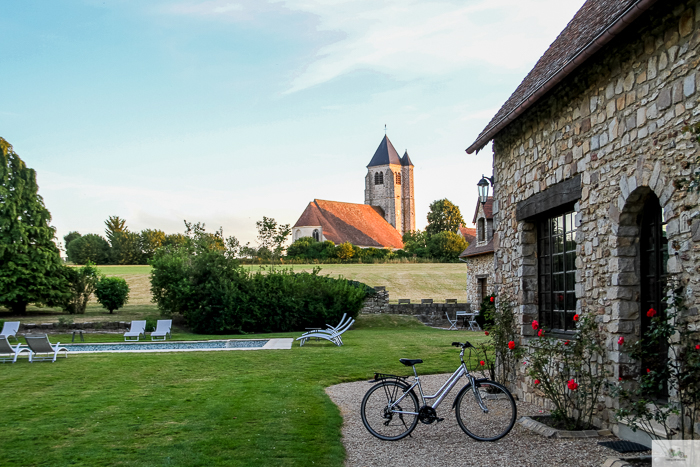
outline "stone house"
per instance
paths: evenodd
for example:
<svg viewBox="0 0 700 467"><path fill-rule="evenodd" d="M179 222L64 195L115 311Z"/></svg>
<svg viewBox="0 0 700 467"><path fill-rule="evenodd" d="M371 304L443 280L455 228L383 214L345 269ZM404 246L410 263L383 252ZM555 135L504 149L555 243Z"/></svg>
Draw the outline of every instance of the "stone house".
<svg viewBox="0 0 700 467"><path fill-rule="evenodd" d="M292 228L292 241L305 237L312 237L319 241L331 240L336 244L348 242L361 247L370 247L399 249L403 247L402 234L415 230L415 212L413 166L407 152L400 158L391 141L385 135L367 167L367 173L365 177L365 204L359 204L320 200L316 199L310 203Z"/></svg>
<svg viewBox="0 0 700 467"><path fill-rule="evenodd" d="M517 304L524 344L535 334L530 324L535 319L561 337L572 334L574 313L594 313L606 332L607 358L615 381L630 379L640 370L617 340L623 335L628 343L638 339L649 326L648 309L664 310L664 283L670 276L684 283L691 319L698 319L700 248L698 196L678 188L677 180L691 175L699 145L684 127L700 120L697 85L700 68L700 1L677 0L588 0L466 152L477 151L493 140L495 283L499 296L511 297ZM634 437L629 428L612 420L611 413L618 402L608 397L594 422L624 437ZM544 403L522 369L515 391L523 399Z"/></svg>
<svg viewBox="0 0 700 467"><path fill-rule="evenodd" d="M490 295L493 291L494 265L493 226L493 197L489 197L484 204L478 201L472 222L478 226L475 230L476 236L459 257L467 266L467 277L466 282L467 302L471 304L471 309L476 311L480 310L480 304L484 297Z"/></svg>

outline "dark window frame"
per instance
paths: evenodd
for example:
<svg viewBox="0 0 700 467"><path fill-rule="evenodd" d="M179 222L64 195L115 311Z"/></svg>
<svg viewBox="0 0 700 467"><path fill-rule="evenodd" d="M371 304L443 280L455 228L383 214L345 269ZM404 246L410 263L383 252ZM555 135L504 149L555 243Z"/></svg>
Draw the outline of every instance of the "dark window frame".
<svg viewBox="0 0 700 467"><path fill-rule="evenodd" d="M383 173L381 172L376 172L375 175L375 185L377 185L384 184L384 180Z"/></svg>
<svg viewBox="0 0 700 467"><path fill-rule="evenodd" d="M576 212L572 203L538 217L535 221L537 228L537 260L538 268L537 272L538 288L538 318L541 326L557 333L569 334L575 332L575 323L572 319L576 312L576 298L575 293L576 277L576 242L575 237L576 231L575 220Z"/></svg>

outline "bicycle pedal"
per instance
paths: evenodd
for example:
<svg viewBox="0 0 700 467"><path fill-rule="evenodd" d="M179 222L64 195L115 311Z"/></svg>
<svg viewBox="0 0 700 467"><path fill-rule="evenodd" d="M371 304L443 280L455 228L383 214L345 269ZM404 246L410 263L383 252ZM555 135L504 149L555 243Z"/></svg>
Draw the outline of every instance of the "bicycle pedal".
<svg viewBox="0 0 700 467"><path fill-rule="evenodd" d="M444 418L436 418L436 422L441 422L445 420Z"/></svg>

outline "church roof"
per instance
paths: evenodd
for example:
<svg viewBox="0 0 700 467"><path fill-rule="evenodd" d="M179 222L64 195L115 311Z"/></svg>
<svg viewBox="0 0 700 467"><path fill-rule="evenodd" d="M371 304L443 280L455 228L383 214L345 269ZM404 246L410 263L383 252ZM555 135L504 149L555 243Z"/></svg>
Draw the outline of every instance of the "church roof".
<svg viewBox="0 0 700 467"><path fill-rule="evenodd" d="M533 68L481 133L475 142L467 149L468 154L480 150L502 130L576 69L590 57L621 32L638 17L652 6L658 0L587 0L566 27L545 52Z"/></svg>
<svg viewBox="0 0 700 467"><path fill-rule="evenodd" d="M401 157L400 161L402 166L413 166L413 164L408 155L407 151L405 151L405 154Z"/></svg>
<svg viewBox="0 0 700 467"><path fill-rule="evenodd" d="M402 162L396 150L386 135L385 135L367 167L386 165L391 164L402 165Z"/></svg>
<svg viewBox="0 0 700 467"><path fill-rule="evenodd" d="M402 238L400 233L381 216L377 207L361 204L348 203L315 199L309 204L293 227L314 226L321 226L325 238L336 244L348 242L361 247L390 248L403 248Z"/></svg>

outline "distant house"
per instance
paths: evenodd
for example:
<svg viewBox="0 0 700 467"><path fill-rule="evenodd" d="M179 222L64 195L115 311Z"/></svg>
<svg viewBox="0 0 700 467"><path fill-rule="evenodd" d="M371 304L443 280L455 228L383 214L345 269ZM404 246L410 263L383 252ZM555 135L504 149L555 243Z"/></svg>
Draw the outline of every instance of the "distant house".
<svg viewBox="0 0 700 467"><path fill-rule="evenodd" d="M474 214L473 223L477 225L477 229L469 229L474 231L475 236L468 246L459 256L467 265L467 278L466 282L467 302L471 304L472 310L479 310L481 301L493 292L494 257L493 236L493 198L489 197L484 205L478 201Z"/></svg>
<svg viewBox="0 0 700 467"><path fill-rule="evenodd" d="M360 247L367 247L399 249L403 248L402 237L397 230L384 219L377 208L364 204L358 204L321 200L316 199L310 203L292 229L293 242L302 237L312 237L318 241L324 241L329 240L336 244L349 242Z"/></svg>
<svg viewBox="0 0 700 467"><path fill-rule="evenodd" d="M292 229L293 242L302 237L312 237L319 241L329 240L336 244L348 242L361 247L403 249L402 237L403 233L415 230L415 207L413 174L414 166L406 151L401 158L386 135L378 147L367 167L367 173L365 177L365 204L359 204L320 200L316 199L310 203Z"/></svg>
<svg viewBox="0 0 700 467"><path fill-rule="evenodd" d="M476 228L470 228L460 225L458 228L457 233L461 235L465 240L470 245L476 241Z"/></svg>
<svg viewBox="0 0 700 467"><path fill-rule="evenodd" d="M493 211L494 283L499 296L515 301L524 346L535 335L531 323L536 319L552 335L567 339L575 330L574 314L593 314L601 325L606 339L607 358L614 382L632 380L642 369L629 355L631 344L647 331L651 319L646 312L651 308L663 312L666 305L664 288L670 276L684 284L691 326L700 326L697 308L700 298L700 221L697 194L680 190L675 181L692 173L699 147L684 127L700 121L697 81L700 77L700 0L587 0L467 151L477 151L493 140L494 194ZM611 416L619 401L606 396L593 423L628 438L640 435ZM522 400L545 403L522 367L513 388ZM699 419L688 425L700 431ZM659 352L660 362L671 357Z"/></svg>

